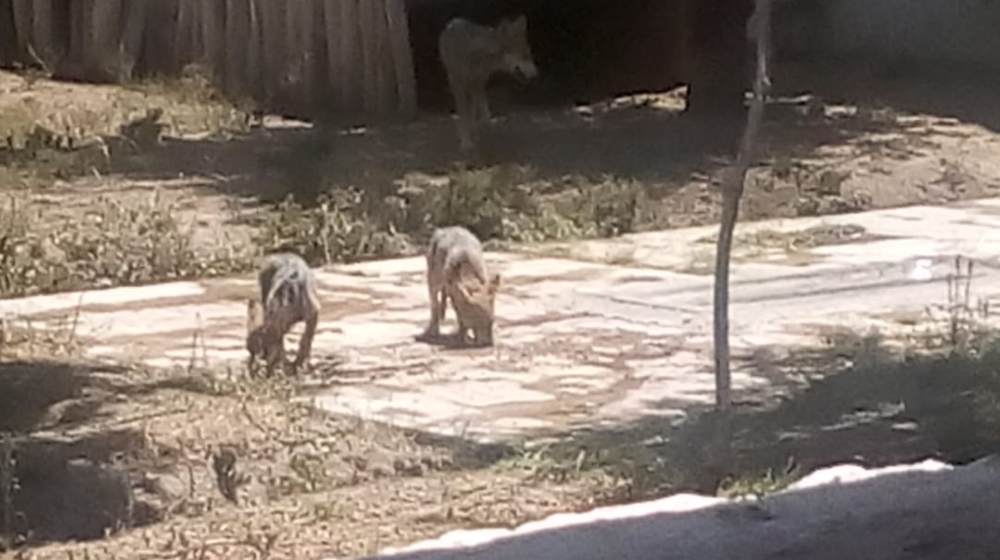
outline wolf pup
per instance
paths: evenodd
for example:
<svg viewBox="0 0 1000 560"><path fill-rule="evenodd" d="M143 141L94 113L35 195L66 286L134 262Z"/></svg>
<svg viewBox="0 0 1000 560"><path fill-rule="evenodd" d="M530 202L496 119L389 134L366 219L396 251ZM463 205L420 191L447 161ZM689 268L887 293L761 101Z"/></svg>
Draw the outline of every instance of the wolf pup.
<svg viewBox="0 0 1000 560"><path fill-rule="evenodd" d="M299 342L299 347L293 367L293 373L309 360L311 349L317 326L320 306L314 274L306 262L299 256L289 253L276 253L266 257L258 274L258 281L260 292L260 302L253 299L248 300L248 314L246 347L250 355L247 369L255 374L257 358L264 358L269 376L277 364L286 365L285 358L284 337L297 322L305 322L305 330Z"/></svg>
<svg viewBox="0 0 1000 560"><path fill-rule="evenodd" d="M461 18L452 19L440 34L438 44L439 54L444 66L458 117L457 126L461 152L467 153L474 148L473 133L480 121L487 121L491 118L486 90L487 83L492 75L502 72L528 79L535 78L538 74L530 45L527 39L527 21L523 15L512 20L504 19L495 28L477 24Z"/></svg>
<svg viewBox="0 0 1000 560"><path fill-rule="evenodd" d="M426 255L427 265L427 281L429 293L431 315L429 324L417 340L428 341L436 339L440 336L440 322L444 319L448 300L450 299L458 320L458 330L456 334L460 343L465 345L471 342L468 336L470 329L477 346L489 346L493 344L494 305L495 297L501 282L499 274L488 274L480 241L465 228L454 226L436 229L431 238Z"/></svg>

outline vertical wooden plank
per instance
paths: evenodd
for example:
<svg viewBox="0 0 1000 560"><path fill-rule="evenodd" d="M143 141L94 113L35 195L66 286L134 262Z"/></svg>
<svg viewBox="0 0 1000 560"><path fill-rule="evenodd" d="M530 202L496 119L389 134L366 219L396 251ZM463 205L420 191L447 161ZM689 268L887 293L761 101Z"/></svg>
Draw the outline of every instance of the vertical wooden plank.
<svg viewBox="0 0 1000 560"><path fill-rule="evenodd" d="M362 105L364 112L368 115L374 115L378 112L377 66L378 62L377 53L377 32L375 28L375 14L374 3L378 0L358 0L358 23L361 38L362 90Z"/></svg>
<svg viewBox="0 0 1000 560"><path fill-rule="evenodd" d="M225 31L225 3L219 0L212 0L199 2L199 27L200 43L202 50L202 59L217 81L224 77Z"/></svg>
<svg viewBox="0 0 1000 560"><path fill-rule="evenodd" d="M0 64L9 65L16 61L18 58L16 38L16 30L14 18L12 0L0 0Z"/></svg>
<svg viewBox="0 0 1000 560"><path fill-rule="evenodd" d="M340 24L343 48L341 54L341 64L342 76L339 81L344 101L343 111L360 111L363 107L363 77L361 52L362 50L359 29L359 17L358 0L340 0L341 8Z"/></svg>
<svg viewBox="0 0 1000 560"><path fill-rule="evenodd" d="M60 58L60 38L56 35L53 0L35 0L32 12L32 43L36 53L49 69L53 68Z"/></svg>
<svg viewBox="0 0 1000 560"><path fill-rule="evenodd" d="M111 51L118 45L122 7L122 0L93 0L91 16L91 39L93 40L91 52L97 55L103 55Z"/></svg>
<svg viewBox="0 0 1000 560"><path fill-rule="evenodd" d="M303 0L285 0L285 9L283 15L283 29L285 52L284 68L287 78L293 72L297 74L301 71L300 66L302 62L301 57L304 54L301 49L302 44L301 32L298 28L299 23L298 18L298 13ZM298 76L295 77L297 82Z"/></svg>
<svg viewBox="0 0 1000 560"><path fill-rule="evenodd" d="M120 66L121 62L118 49L120 42L122 0L93 0L91 6L92 10L89 15L90 31L84 62L88 78L102 81L116 79L120 74Z"/></svg>
<svg viewBox="0 0 1000 560"><path fill-rule="evenodd" d="M204 38L201 32L202 25L202 21L205 17L206 3L201 0L187 0L190 6L189 10L192 17L188 33L191 43L191 58L188 62L194 62L203 65L206 61L206 46L203 40Z"/></svg>
<svg viewBox="0 0 1000 560"><path fill-rule="evenodd" d="M386 0L386 13L389 37L391 42L392 60L398 103L397 110L402 117L407 118L413 117L417 112L416 91L416 81L412 55L412 46L410 42L409 25L404 0Z"/></svg>
<svg viewBox="0 0 1000 560"><path fill-rule="evenodd" d="M144 61L143 71L149 73L168 73L174 70L174 63L177 58L176 51L178 0L152 0L147 3L147 18L149 23L146 27L143 35L142 48L142 57Z"/></svg>
<svg viewBox="0 0 1000 560"><path fill-rule="evenodd" d="M243 73L248 94L256 97L264 95L264 89L261 83L261 77L264 64L262 41L261 7L258 0L247 0L248 4L249 28L249 41Z"/></svg>
<svg viewBox="0 0 1000 560"><path fill-rule="evenodd" d="M324 40L326 44L326 52L327 82L326 89L330 89L333 109L338 111L342 110L345 104L344 92L339 83L343 78L344 71L340 65L342 52L344 48L343 35L340 31L340 6L341 0L324 0L323 5Z"/></svg>
<svg viewBox="0 0 1000 560"><path fill-rule="evenodd" d="M193 0L178 0L174 45L174 71L180 71L186 65L193 60L195 55L192 34L194 26L195 16L193 11L196 7Z"/></svg>
<svg viewBox="0 0 1000 560"><path fill-rule="evenodd" d="M262 53L265 61L261 78L268 97L272 99L280 95L285 81L287 57L285 46L285 0L259 0L261 8Z"/></svg>
<svg viewBox="0 0 1000 560"><path fill-rule="evenodd" d="M324 30L323 19L323 0L308 0L307 10L302 13L303 25L307 31L306 49L309 54L308 59L308 78L306 94L307 102L311 108L320 99L328 98L329 93L322 82L324 62L322 57L324 46L322 38Z"/></svg>
<svg viewBox="0 0 1000 560"><path fill-rule="evenodd" d="M125 77L132 79L136 63L140 56L143 44L143 38L145 34L148 11L148 0L128 0L123 7L125 11L123 28L121 36L121 51L123 58L122 63Z"/></svg>
<svg viewBox="0 0 1000 560"><path fill-rule="evenodd" d="M387 117L395 112L396 105L396 93L392 55L387 22L387 0L373 0L373 17L371 26L376 39L375 64L378 114L382 117Z"/></svg>
<svg viewBox="0 0 1000 560"><path fill-rule="evenodd" d="M311 0L294 0L287 3L285 17L286 50L288 54L286 60L286 69L290 92L296 105L306 103L309 96L311 77L310 28L312 21L310 16Z"/></svg>
<svg viewBox="0 0 1000 560"><path fill-rule="evenodd" d="M248 55L252 46L250 42L250 10L252 6L250 0L225 0L225 59L223 72L225 88L232 93L239 93L245 85Z"/></svg>
<svg viewBox="0 0 1000 560"><path fill-rule="evenodd" d="M31 43L33 5L32 0L13 0L13 16L15 27L16 44L20 56L25 56Z"/></svg>
<svg viewBox="0 0 1000 560"><path fill-rule="evenodd" d="M77 0L70 3L70 58L78 61L82 60L85 48L88 26L85 25L85 14L88 10L87 4L87 0Z"/></svg>

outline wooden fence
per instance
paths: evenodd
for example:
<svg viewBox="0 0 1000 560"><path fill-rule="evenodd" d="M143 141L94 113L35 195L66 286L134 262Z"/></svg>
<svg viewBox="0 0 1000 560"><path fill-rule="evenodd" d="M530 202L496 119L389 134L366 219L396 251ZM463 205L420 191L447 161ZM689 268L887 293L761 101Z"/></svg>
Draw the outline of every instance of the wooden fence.
<svg viewBox="0 0 1000 560"><path fill-rule="evenodd" d="M41 63L57 76L97 81L126 81L136 76L155 75L177 76L191 63L201 64L226 91L247 95L270 105L319 108L332 112L357 113L382 117L408 117L416 113L415 82L405 0L0 0L0 64Z"/></svg>

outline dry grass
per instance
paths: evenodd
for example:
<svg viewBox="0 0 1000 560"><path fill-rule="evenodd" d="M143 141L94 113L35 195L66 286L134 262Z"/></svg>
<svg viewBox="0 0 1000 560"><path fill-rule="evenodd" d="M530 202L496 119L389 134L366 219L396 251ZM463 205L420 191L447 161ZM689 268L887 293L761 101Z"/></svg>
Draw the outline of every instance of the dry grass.
<svg viewBox="0 0 1000 560"><path fill-rule="evenodd" d="M10 197L0 214L0 297L16 296L120 285L131 285L167 280L215 276L248 270L256 254L250 248L224 244L210 250L195 248L192 229L179 221L175 203L161 199L158 192L154 190L145 201L122 203L112 197L96 196L84 216L63 214L62 209L20 205L16 197Z"/></svg>

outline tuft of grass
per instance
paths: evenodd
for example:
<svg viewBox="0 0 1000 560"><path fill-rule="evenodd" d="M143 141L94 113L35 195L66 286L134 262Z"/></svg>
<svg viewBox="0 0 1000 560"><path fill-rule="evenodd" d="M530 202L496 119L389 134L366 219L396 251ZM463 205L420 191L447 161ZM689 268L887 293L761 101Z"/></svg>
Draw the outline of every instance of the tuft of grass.
<svg viewBox="0 0 1000 560"><path fill-rule="evenodd" d="M792 484L798 478L797 468L787 466L783 471L777 472L770 468L760 474L746 473L738 477L726 479L720 485L717 493L720 497L733 498L753 497L759 500L769 495L782 491Z"/></svg>

